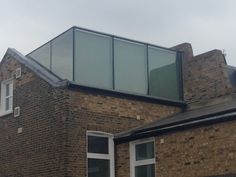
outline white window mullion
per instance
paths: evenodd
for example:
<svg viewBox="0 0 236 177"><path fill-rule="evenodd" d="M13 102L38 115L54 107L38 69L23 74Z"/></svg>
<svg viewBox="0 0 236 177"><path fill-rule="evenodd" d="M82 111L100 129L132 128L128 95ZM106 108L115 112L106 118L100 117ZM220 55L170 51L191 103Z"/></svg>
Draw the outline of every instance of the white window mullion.
<svg viewBox="0 0 236 177"><path fill-rule="evenodd" d="M13 79L7 79L9 80L2 81L1 84L1 115L8 114L6 113L11 113L13 110Z"/></svg>
<svg viewBox="0 0 236 177"><path fill-rule="evenodd" d="M107 144L108 147L105 147L108 149L108 153L106 154L105 155L103 151L100 151L101 152L100 154L98 149L96 150L96 146L93 146L95 149L90 151L90 152L87 152L87 156L88 162L90 159L99 160L105 160L109 161L109 169L110 167L109 175L110 173L109 177L114 177L114 147L113 136L109 134L103 133L102 132L88 131L87 134L87 143L87 147L89 147L89 141L92 143L92 141L90 140L88 140L89 138L89 136L96 137L103 137L107 138L108 143ZM89 170L89 166L88 165L88 170ZM87 150L89 151L89 149ZM89 171L88 172L89 175ZM97 153L94 153L95 152Z"/></svg>
<svg viewBox="0 0 236 177"><path fill-rule="evenodd" d="M134 165L137 166L147 165L154 164L155 163L155 159L147 159L149 160L145 160L135 161Z"/></svg>
<svg viewBox="0 0 236 177"><path fill-rule="evenodd" d="M91 153L87 153L87 158L98 159L108 159L109 160L110 159L110 155L108 154L101 154Z"/></svg>
<svg viewBox="0 0 236 177"><path fill-rule="evenodd" d="M135 177L136 175L136 171L135 169L141 166L152 165L154 165L154 169L155 167L155 145L154 138L150 138L148 139L143 140L139 140L132 142L130 142L130 177ZM153 142L153 151L149 152L147 152L147 156L146 159L142 160L138 160L135 158L139 155L135 154L137 153L136 149L136 145L144 144L147 143L151 143L149 142ZM153 154L154 152L154 157L150 158L147 158ZM146 174L147 176L149 175L150 177L150 174ZM147 173L149 173L148 171ZM154 173L155 175L155 172Z"/></svg>

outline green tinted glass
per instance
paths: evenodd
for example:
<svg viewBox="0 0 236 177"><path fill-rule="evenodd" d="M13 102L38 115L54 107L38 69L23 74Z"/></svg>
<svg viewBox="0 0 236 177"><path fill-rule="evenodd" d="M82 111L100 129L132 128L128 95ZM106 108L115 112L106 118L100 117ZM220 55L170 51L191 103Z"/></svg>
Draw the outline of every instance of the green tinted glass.
<svg viewBox="0 0 236 177"><path fill-rule="evenodd" d="M114 61L115 85L115 89L117 90L138 93L143 94L147 94L147 57L146 49L145 45L144 45L123 40L115 39L114 44Z"/></svg>
<svg viewBox="0 0 236 177"><path fill-rule="evenodd" d="M69 31L63 34L57 38L52 41L52 72L53 72L60 77L64 79L73 80L73 30L69 30Z"/></svg>
<svg viewBox="0 0 236 177"><path fill-rule="evenodd" d="M93 33L77 30L75 32L75 67L74 65L75 71L75 80L80 84L101 88L112 89L113 82L112 81L113 76L112 73L112 42L111 37L100 35Z"/></svg>
<svg viewBox="0 0 236 177"><path fill-rule="evenodd" d="M149 91L150 95L154 96L167 98L172 99L179 99L179 95L178 78L176 60L176 52L169 51L157 48L152 47L148 47L148 53L149 59L148 57L149 67Z"/></svg>

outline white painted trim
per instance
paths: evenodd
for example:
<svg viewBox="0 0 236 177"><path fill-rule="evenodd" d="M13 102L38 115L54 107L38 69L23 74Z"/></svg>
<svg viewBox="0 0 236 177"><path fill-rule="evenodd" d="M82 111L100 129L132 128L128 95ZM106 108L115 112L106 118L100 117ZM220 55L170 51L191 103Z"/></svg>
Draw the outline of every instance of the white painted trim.
<svg viewBox="0 0 236 177"><path fill-rule="evenodd" d="M98 131L87 131L86 134L86 145L87 159L90 158L97 159L105 159L110 160L110 177L115 177L115 173L114 156L114 145L113 136L112 134ZM108 138L108 154L90 153L88 151L88 136L91 136L104 137ZM87 166L87 177L88 175L88 165ZM87 160L87 164L88 164L88 160Z"/></svg>
<svg viewBox="0 0 236 177"><path fill-rule="evenodd" d="M91 153L87 153L87 158L91 158L100 159L108 159L109 161L110 157L110 154L105 154Z"/></svg>
<svg viewBox="0 0 236 177"><path fill-rule="evenodd" d="M155 139L153 138L149 138L147 139L143 139L130 142L129 146L130 152L130 177L135 177L135 167L138 166L154 164L154 167L156 162L155 155ZM136 156L135 151L136 153L135 146L139 144L147 143L149 142L153 142L154 144L154 158L149 159L141 160L136 161Z"/></svg>
<svg viewBox="0 0 236 177"><path fill-rule="evenodd" d="M15 72L15 78L17 79L21 77L21 67L20 67L16 69Z"/></svg>
<svg viewBox="0 0 236 177"><path fill-rule="evenodd" d="M12 113L13 111L13 78L12 78L5 80L1 82L1 101L0 112L0 116L6 115ZM5 110L6 102L6 98L9 98L9 104L10 102L9 109L10 110ZM9 96L6 96L6 85L9 84Z"/></svg>

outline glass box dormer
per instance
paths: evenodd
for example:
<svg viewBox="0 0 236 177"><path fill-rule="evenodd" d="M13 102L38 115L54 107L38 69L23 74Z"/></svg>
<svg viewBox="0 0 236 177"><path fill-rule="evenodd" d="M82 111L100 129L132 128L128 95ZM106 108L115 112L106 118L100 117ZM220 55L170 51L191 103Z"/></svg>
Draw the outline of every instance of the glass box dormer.
<svg viewBox="0 0 236 177"><path fill-rule="evenodd" d="M27 55L28 56L47 68L52 72L60 77L77 83L80 85L132 94L162 98L173 100L182 100L182 82L181 65L182 53L177 51L149 44L102 33L76 27L73 27L47 43Z"/></svg>

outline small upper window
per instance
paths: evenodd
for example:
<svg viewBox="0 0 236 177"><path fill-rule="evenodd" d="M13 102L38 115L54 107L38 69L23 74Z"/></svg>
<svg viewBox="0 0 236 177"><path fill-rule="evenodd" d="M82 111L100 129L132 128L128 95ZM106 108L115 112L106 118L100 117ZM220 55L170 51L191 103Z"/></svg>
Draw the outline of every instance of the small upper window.
<svg viewBox="0 0 236 177"><path fill-rule="evenodd" d="M113 139L111 135L102 133L100 132L88 132L87 135L87 151L88 171L88 177L114 177L114 150Z"/></svg>
<svg viewBox="0 0 236 177"><path fill-rule="evenodd" d="M131 173L131 177L155 177L155 156L154 145L154 141L153 139L150 139L146 140L131 142L130 145L130 150L131 156L130 161Z"/></svg>
<svg viewBox="0 0 236 177"><path fill-rule="evenodd" d="M13 108L13 80L11 79L3 81L2 80L1 87L1 114L6 114L12 112Z"/></svg>

